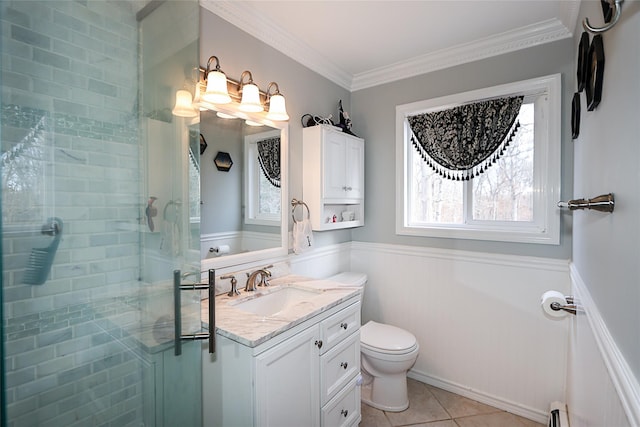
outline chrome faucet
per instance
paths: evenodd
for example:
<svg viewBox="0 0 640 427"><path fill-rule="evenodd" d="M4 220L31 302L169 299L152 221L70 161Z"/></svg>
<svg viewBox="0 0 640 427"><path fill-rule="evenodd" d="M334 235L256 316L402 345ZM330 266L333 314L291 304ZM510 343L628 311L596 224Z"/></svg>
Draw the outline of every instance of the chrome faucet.
<svg viewBox="0 0 640 427"><path fill-rule="evenodd" d="M237 280L234 275L230 274L226 275L224 275L219 278L222 279L231 279L231 289L227 295L230 297L237 296L235 295L240 295L240 293L237 289Z"/></svg>
<svg viewBox="0 0 640 427"><path fill-rule="evenodd" d="M255 291L257 286L269 286L268 280L271 276L271 272L267 269L273 267L273 265L269 265L255 271L251 273L247 273L247 280L245 288L245 291ZM260 276L260 280L257 279L258 275Z"/></svg>
<svg viewBox="0 0 640 427"><path fill-rule="evenodd" d="M256 284L257 276L260 275L260 279L261 281L263 277L263 273L262 270L257 270L251 273L247 273L247 279L245 289L246 292L255 291L256 289Z"/></svg>

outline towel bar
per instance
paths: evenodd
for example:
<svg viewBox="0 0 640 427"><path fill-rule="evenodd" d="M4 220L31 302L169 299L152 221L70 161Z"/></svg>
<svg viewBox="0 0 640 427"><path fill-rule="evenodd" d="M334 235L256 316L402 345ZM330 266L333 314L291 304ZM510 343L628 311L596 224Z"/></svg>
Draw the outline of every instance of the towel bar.
<svg viewBox="0 0 640 427"><path fill-rule="evenodd" d="M614 211L615 202L613 194L609 193L610 194L601 195L591 199L584 199L570 200L567 202L560 201L556 205L561 208L567 208L572 211L575 210L589 209L611 213Z"/></svg>

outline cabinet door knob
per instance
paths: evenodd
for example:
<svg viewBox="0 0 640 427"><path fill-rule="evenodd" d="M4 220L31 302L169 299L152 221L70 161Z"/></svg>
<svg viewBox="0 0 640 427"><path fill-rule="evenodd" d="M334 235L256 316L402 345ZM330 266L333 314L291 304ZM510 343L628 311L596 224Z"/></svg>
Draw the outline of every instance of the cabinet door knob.
<svg viewBox="0 0 640 427"><path fill-rule="evenodd" d="M321 348L323 344L322 340L317 340L316 339L315 344L319 349Z"/></svg>
<svg viewBox="0 0 640 427"><path fill-rule="evenodd" d="M342 415L346 418L348 415L348 410L343 410L345 409L341 410L341 415Z"/></svg>
<svg viewBox="0 0 640 427"><path fill-rule="evenodd" d="M352 189L353 188L349 186L345 188L348 190L346 191L351 191Z"/></svg>
<svg viewBox="0 0 640 427"><path fill-rule="evenodd" d="M345 331L348 327L348 324L346 322L342 322L340 325L340 327L344 329Z"/></svg>
<svg viewBox="0 0 640 427"><path fill-rule="evenodd" d="M348 362L341 362L340 365L342 367L345 369L347 369L348 365Z"/></svg>

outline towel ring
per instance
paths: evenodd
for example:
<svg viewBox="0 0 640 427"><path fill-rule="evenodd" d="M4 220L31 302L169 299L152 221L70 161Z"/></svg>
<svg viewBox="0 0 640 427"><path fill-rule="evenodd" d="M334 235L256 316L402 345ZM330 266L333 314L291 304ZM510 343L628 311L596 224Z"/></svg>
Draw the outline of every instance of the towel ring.
<svg viewBox="0 0 640 427"><path fill-rule="evenodd" d="M291 200L292 210L292 218L294 223L298 223L298 222L295 217L295 211L298 206L303 206L303 219L304 217L304 208L306 208L307 212L307 219L310 219L310 212L309 208L306 203L300 200L294 198Z"/></svg>

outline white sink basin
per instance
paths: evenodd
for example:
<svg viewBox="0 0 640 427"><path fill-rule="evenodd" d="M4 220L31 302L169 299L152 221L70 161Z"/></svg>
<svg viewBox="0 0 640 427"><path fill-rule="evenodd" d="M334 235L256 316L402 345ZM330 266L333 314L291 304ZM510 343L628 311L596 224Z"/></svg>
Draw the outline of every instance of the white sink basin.
<svg viewBox="0 0 640 427"><path fill-rule="evenodd" d="M322 293L315 290L292 287L283 287L277 290L274 290L268 293L258 294L247 299L229 302L229 304L238 309L258 315L265 316L275 316L306 303L311 304L314 298Z"/></svg>

